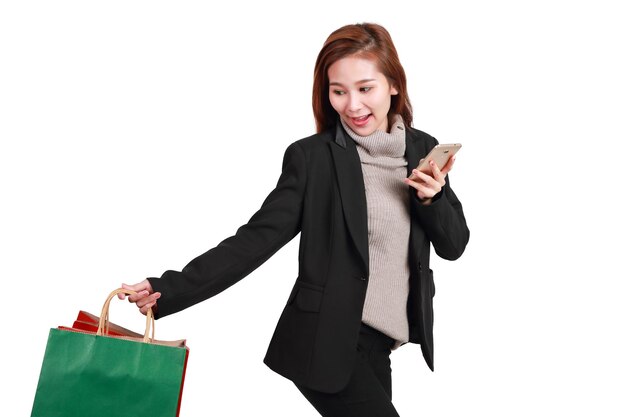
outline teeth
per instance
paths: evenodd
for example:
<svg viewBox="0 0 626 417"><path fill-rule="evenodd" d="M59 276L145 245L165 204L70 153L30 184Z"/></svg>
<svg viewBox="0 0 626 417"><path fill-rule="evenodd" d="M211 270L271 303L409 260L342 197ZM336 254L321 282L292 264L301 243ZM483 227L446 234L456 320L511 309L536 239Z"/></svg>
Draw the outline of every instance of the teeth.
<svg viewBox="0 0 626 417"><path fill-rule="evenodd" d="M369 116L367 115L363 116L362 116L358 118L355 118L355 120L360 121L364 120Z"/></svg>

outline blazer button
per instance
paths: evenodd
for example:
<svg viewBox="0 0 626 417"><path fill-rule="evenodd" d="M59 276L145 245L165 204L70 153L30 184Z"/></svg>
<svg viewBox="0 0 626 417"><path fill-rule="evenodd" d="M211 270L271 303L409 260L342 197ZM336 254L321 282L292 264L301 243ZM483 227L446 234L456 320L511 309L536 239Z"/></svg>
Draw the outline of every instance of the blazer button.
<svg viewBox="0 0 626 417"><path fill-rule="evenodd" d="M360 280L365 281L366 281L366 277L365 276L361 276L360 279Z"/></svg>

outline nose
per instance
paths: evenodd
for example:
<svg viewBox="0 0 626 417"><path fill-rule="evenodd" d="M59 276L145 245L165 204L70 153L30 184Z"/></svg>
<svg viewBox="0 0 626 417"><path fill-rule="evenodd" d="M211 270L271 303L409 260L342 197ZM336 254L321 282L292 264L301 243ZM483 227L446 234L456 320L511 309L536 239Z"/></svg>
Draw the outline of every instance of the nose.
<svg viewBox="0 0 626 417"><path fill-rule="evenodd" d="M347 109L349 113L358 113L362 107L362 104L358 95L354 94L350 94L349 97L348 103L348 107Z"/></svg>

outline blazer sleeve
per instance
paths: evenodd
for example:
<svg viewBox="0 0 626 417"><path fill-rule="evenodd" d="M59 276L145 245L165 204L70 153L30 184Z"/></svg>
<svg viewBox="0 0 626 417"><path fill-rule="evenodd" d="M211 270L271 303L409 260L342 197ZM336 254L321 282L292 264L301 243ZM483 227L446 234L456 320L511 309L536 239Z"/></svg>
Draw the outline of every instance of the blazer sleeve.
<svg viewBox="0 0 626 417"><path fill-rule="evenodd" d="M275 188L267 197L260 208L245 225L241 226L233 236L227 238L213 248L189 262L180 272L171 270L166 271L160 278L148 278L154 290L162 293L154 317L159 318L177 312L220 293L246 276L268 259L277 251L297 235L300 229L306 177L305 154L301 146L296 142L287 148L284 156L281 175Z"/></svg>
<svg viewBox="0 0 626 417"><path fill-rule="evenodd" d="M434 248L437 255L444 259L451 260L456 260L462 255L469 240L470 233L467 226L461 203L450 186L449 175L446 179L446 184L434 199L430 205L425 205L418 201L416 205L417 214L421 225ZM416 193L411 193L416 197Z"/></svg>

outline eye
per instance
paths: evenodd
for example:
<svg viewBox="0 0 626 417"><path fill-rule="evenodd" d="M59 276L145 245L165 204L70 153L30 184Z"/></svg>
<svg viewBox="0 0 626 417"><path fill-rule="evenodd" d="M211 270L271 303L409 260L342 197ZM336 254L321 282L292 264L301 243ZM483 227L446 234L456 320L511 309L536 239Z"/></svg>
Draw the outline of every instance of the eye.
<svg viewBox="0 0 626 417"><path fill-rule="evenodd" d="M372 88L373 87L362 87L361 86L360 91L365 93L369 92Z"/></svg>
<svg viewBox="0 0 626 417"><path fill-rule="evenodd" d="M332 90L332 93L336 95L344 95L345 93L344 91L338 90Z"/></svg>

